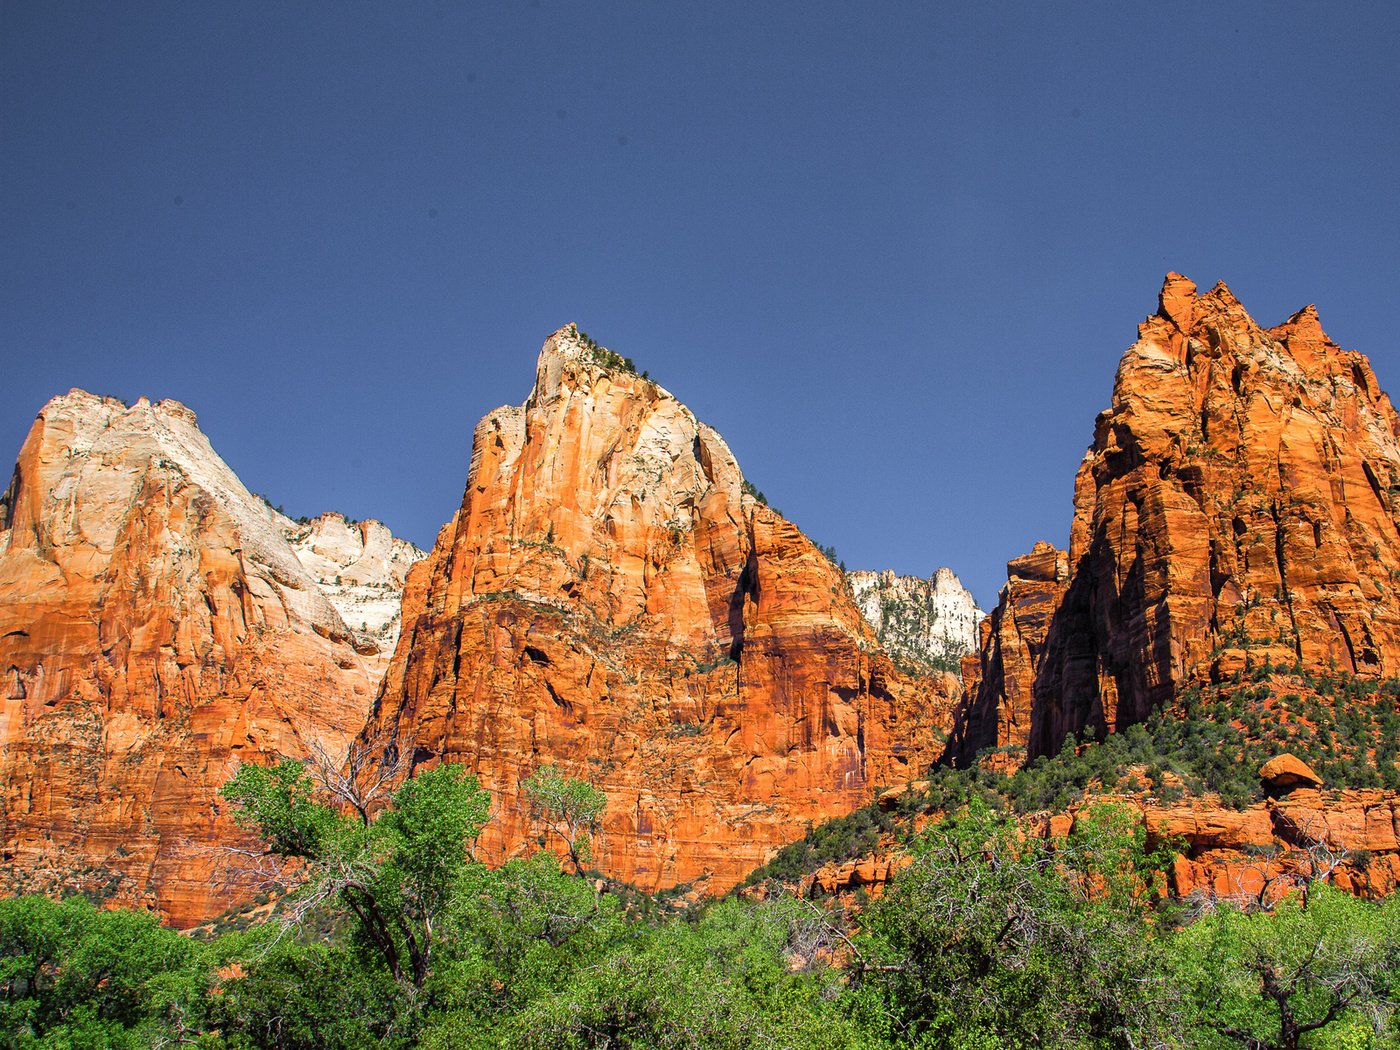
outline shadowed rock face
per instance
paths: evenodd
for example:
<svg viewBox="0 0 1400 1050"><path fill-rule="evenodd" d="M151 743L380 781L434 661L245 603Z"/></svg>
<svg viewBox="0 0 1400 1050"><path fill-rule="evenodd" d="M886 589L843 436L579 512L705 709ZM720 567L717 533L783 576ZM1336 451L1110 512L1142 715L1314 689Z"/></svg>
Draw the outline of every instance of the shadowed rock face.
<svg viewBox="0 0 1400 1050"><path fill-rule="evenodd" d="M362 725L387 659L369 638L352 633L289 546L285 534L296 527L249 493L211 448L188 408L171 401L134 405L75 391L44 406L21 451L12 482L0 505L0 845L8 890L76 888L107 895L119 903L160 908L176 926L202 921L256 893L254 876L221 846L251 845L219 808L216 791L241 761L307 754L319 747L336 755Z"/></svg>
<svg viewBox="0 0 1400 1050"><path fill-rule="evenodd" d="M1033 756L1056 750L1064 736L1091 726L1108 731L1140 721L1192 680L1242 667L1247 647L1254 660L1382 677L1400 671L1400 515L1400 421L1362 354L1342 350L1325 335L1311 306L1274 329L1261 329L1223 284L1200 296L1191 281L1172 273L1163 287L1157 313L1146 320L1118 367L1112 404L1096 421L1094 439L1077 474L1070 550L1062 553L1047 544L1009 565L1010 580L984 629L980 656L965 665L969 697L959 713L952 753L965 760L983 746L1009 745Z"/></svg>
<svg viewBox="0 0 1400 1050"><path fill-rule="evenodd" d="M519 783L537 767L550 763L607 791L606 821L594 854L602 871L651 889L689 883L722 892L812 822L847 812L870 799L878 786L901 782L920 772L939 752L954 683L951 677L914 682L894 671L850 596L841 574L796 527L745 493L740 469L724 441L661 387L620 368L570 326L552 335L540 353L534 390L523 408L498 408L478 424L462 508L408 580L401 638L365 739L395 737L422 762L461 761L475 769L496 800L496 815L481 845L496 860L535 844Z"/></svg>

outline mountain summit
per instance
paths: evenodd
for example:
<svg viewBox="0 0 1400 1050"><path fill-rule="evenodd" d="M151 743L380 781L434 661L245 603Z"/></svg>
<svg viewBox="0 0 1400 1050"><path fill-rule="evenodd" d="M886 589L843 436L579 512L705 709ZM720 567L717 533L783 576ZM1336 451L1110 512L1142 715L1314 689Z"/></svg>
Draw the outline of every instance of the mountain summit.
<svg viewBox="0 0 1400 1050"><path fill-rule="evenodd" d="M878 787L917 777L938 752L955 679L908 679L884 656L837 568L799 529L757 499L724 440L666 391L570 326L548 337L539 355L534 388L524 406L496 409L477 425L464 499L430 555L411 575L399 644L366 740L410 742L421 762L462 761L479 774L499 806L482 846L496 860L533 846L536 839L520 783L540 766L553 766L604 789L609 802L596 860L603 871L651 890L693 883L713 892L728 888L812 823L870 802Z"/></svg>
<svg viewBox="0 0 1400 1050"><path fill-rule="evenodd" d="M1260 327L1223 283L1200 295L1192 281L1174 272L1165 279L1157 313L1146 320L1118 366L1111 406L1099 415L1076 481L1069 551L1044 544L1008 565L1009 581L984 629L980 658L959 717L955 749L965 760L984 746L1024 747L1028 758L1058 750L1065 734L1119 729L1142 720L1190 684L1233 675L1249 662L1378 678L1400 671L1400 421L1363 354L1341 349L1325 334L1311 306L1271 330Z"/></svg>
<svg viewBox="0 0 1400 1050"><path fill-rule="evenodd" d="M254 876L226 846L246 841L216 803L215 793L240 762L317 752L340 753L361 726L388 656L372 636L348 626L330 595L290 542L307 532L248 491L211 447L190 410L174 401L125 403L75 390L46 404L25 441L0 512L0 839L9 889L79 888L119 902L159 907L179 926L202 920L253 894ZM374 569L361 556L357 570L396 597L414 549L389 537L380 548L397 556Z"/></svg>

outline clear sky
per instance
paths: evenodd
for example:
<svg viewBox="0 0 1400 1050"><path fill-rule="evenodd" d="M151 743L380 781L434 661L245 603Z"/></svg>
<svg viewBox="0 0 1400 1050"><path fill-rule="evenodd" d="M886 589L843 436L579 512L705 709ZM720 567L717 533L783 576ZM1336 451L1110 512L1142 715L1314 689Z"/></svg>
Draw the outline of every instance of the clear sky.
<svg viewBox="0 0 1400 1050"><path fill-rule="evenodd" d="M184 400L244 483L300 515L330 509L379 518L425 547L461 500L474 422L494 405L524 401L543 337L571 319L660 381L727 437L746 473L786 514L851 565L922 574L951 564L985 605L994 601L1008 560L1040 538L1067 542L1073 473L1109 395L1115 364L1170 268L1206 287L1223 278L1263 324L1315 301L1333 338L1370 355L1384 386L1400 390L1395 317L1400 268L1400 5L1331 3L578 3L70 3L0 1L0 455L8 459L46 399L67 389Z"/></svg>

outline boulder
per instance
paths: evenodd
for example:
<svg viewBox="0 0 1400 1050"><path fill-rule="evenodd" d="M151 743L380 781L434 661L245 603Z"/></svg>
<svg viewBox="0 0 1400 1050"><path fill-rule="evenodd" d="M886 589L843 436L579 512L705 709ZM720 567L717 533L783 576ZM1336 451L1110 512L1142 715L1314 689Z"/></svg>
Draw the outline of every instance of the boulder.
<svg viewBox="0 0 1400 1050"><path fill-rule="evenodd" d="M1272 793L1286 793L1298 788L1318 788L1322 786L1322 780L1305 762L1291 754L1286 753L1277 756L1264 764L1259 771L1260 779L1265 789Z"/></svg>

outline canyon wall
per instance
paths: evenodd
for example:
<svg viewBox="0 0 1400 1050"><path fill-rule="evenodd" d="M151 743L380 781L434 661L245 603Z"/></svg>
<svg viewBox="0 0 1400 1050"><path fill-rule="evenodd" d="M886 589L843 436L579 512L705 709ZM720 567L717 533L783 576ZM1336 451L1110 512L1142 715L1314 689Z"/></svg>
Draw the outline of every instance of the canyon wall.
<svg viewBox="0 0 1400 1050"><path fill-rule="evenodd" d="M605 790L609 802L594 856L600 870L651 891L684 884L710 893L725 890L811 824L869 802L877 788L916 777L940 752L957 680L950 675L914 680L896 671L854 602L841 573L797 527L755 499L725 441L668 393L569 326L551 335L540 353L533 390L524 406L491 411L477 426L462 508L409 578L400 641L364 742L413 752L416 764L452 760L468 764L492 793L496 809L480 847L493 860L538 847L520 783L539 767L551 765Z"/></svg>
<svg viewBox="0 0 1400 1050"><path fill-rule="evenodd" d="M1259 327L1223 283L1202 295L1187 278L1171 273L1162 289L1157 313L1146 320L1118 366L1111 406L1097 417L1092 444L1077 473L1068 552L1044 544L1008 565L1009 580L983 629L980 653L964 663L968 699L960 707L950 754L964 762L984 747L1001 746L1017 761L1057 750L1066 734L1120 728L1169 703L1182 686L1258 662L1379 677L1400 672L1400 421L1363 355L1339 348L1323 331L1311 306L1271 330Z"/></svg>
<svg viewBox="0 0 1400 1050"><path fill-rule="evenodd" d="M291 534L314 546L306 531L253 496L214 452L189 409L173 401L125 403L76 391L46 404L28 435L0 509L0 828L5 890L81 890L122 904L158 908L177 926L196 924L257 893L260 861L237 852L257 845L234 826L215 794L239 763L323 751L337 757L362 726L390 653L369 632L352 631L287 540ZM411 552L382 538L376 525L340 574L391 585ZM327 570L336 555L329 550L316 565ZM396 557L377 557L375 543Z"/></svg>

